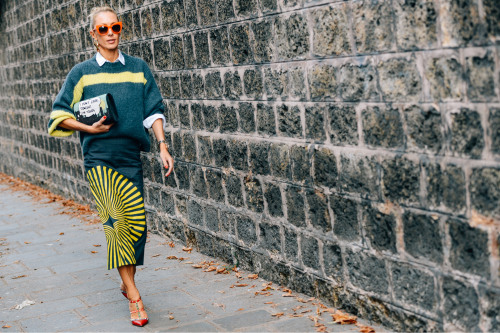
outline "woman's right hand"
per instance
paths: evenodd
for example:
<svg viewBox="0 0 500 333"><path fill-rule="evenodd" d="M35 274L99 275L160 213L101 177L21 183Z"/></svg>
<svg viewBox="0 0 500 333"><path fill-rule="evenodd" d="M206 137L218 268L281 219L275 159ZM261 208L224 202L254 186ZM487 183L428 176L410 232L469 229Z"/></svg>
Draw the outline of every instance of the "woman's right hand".
<svg viewBox="0 0 500 333"><path fill-rule="evenodd" d="M95 134L105 133L109 132L110 129L113 124L105 125L104 122L106 120L106 116L103 116L100 120L96 122L91 126L90 127L90 131L89 129L88 133Z"/></svg>
<svg viewBox="0 0 500 333"><path fill-rule="evenodd" d="M97 134L109 132L110 129L113 124L105 125L104 122L106 119L106 115L92 125L87 125L77 121L77 120L69 118L64 120L58 125L66 129L80 131L92 134Z"/></svg>

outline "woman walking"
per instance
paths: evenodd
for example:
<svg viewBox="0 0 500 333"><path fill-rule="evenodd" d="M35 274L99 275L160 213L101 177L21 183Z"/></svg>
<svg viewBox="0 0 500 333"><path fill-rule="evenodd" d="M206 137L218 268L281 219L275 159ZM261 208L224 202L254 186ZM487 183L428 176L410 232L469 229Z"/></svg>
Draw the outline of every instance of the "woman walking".
<svg viewBox="0 0 500 333"><path fill-rule="evenodd" d="M115 11L109 7L98 7L92 9L90 16L91 35L97 50L95 57L74 66L68 75L54 103L48 126L49 135L58 136L68 136L76 131L80 131L80 138L84 159L85 172L93 194L106 237L108 269L117 268L122 279L121 290L124 296L128 298L132 324L138 326L143 326L148 323L147 315L134 279L137 265L142 265L144 260L144 250L147 234L143 196L143 177L140 151L149 151L150 147L149 137L145 128L152 128L159 145L161 161L167 170L166 177L173 171L173 161L165 141L162 97L149 68L143 60L122 53L118 48L122 26ZM105 116L90 126L78 121L73 110L76 103L105 94L111 94L115 102L119 120L107 125Z"/></svg>

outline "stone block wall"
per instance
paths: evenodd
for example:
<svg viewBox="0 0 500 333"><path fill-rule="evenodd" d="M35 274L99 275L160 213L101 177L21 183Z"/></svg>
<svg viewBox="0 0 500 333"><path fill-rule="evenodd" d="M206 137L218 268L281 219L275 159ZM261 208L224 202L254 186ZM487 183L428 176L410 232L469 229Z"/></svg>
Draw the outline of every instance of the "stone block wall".
<svg viewBox="0 0 500 333"><path fill-rule="evenodd" d="M149 62L165 100L169 143L177 164L173 175L165 180L156 150L143 155L146 182L145 193L150 228L196 246L201 251L258 273L263 277L323 299L336 306L400 331L435 330L500 331L500 277L499 256L500 204L500 14L497 0L140 0L112 0L124 24L120 49ZM94 55L86 18L91 7L105 3L98 0L9 0L0 2L0 170L37 183L81 201L89 201L91 197L84 175L78 136L58 140L47 135L46 126L52 102L72 66Z"/></svg>

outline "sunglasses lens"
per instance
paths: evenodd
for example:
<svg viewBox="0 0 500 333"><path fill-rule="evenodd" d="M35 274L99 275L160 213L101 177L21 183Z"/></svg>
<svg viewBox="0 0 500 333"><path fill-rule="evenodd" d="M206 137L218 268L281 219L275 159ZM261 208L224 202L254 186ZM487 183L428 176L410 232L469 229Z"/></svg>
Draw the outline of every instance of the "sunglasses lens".
<svg viewBox="0 0 500 333"><path fill-rule="evenodd" d="M120 33L121 29L121 26L118 24L114 24L111 28L114 33Z"/></svg>
<svg viewBox="0 0 500 333"><path fill-rule="evenodd" d="M108 27L106 26L101 26L97 28L99 29L98 30L99 34L103 35L107 33L108 31Z"/></svg>

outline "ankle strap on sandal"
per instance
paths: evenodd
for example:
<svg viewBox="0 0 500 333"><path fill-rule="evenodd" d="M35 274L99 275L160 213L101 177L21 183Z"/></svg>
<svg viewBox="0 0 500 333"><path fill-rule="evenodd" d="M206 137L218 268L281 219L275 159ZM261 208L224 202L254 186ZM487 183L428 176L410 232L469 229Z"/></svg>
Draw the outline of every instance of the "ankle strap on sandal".
<svg viewBox="0 0 500 333"><path fill-rule="evenodd" d="M140 298L138 300L134 301L131 300L128 302L133 303L137 303L143 300Z"/></svg>

